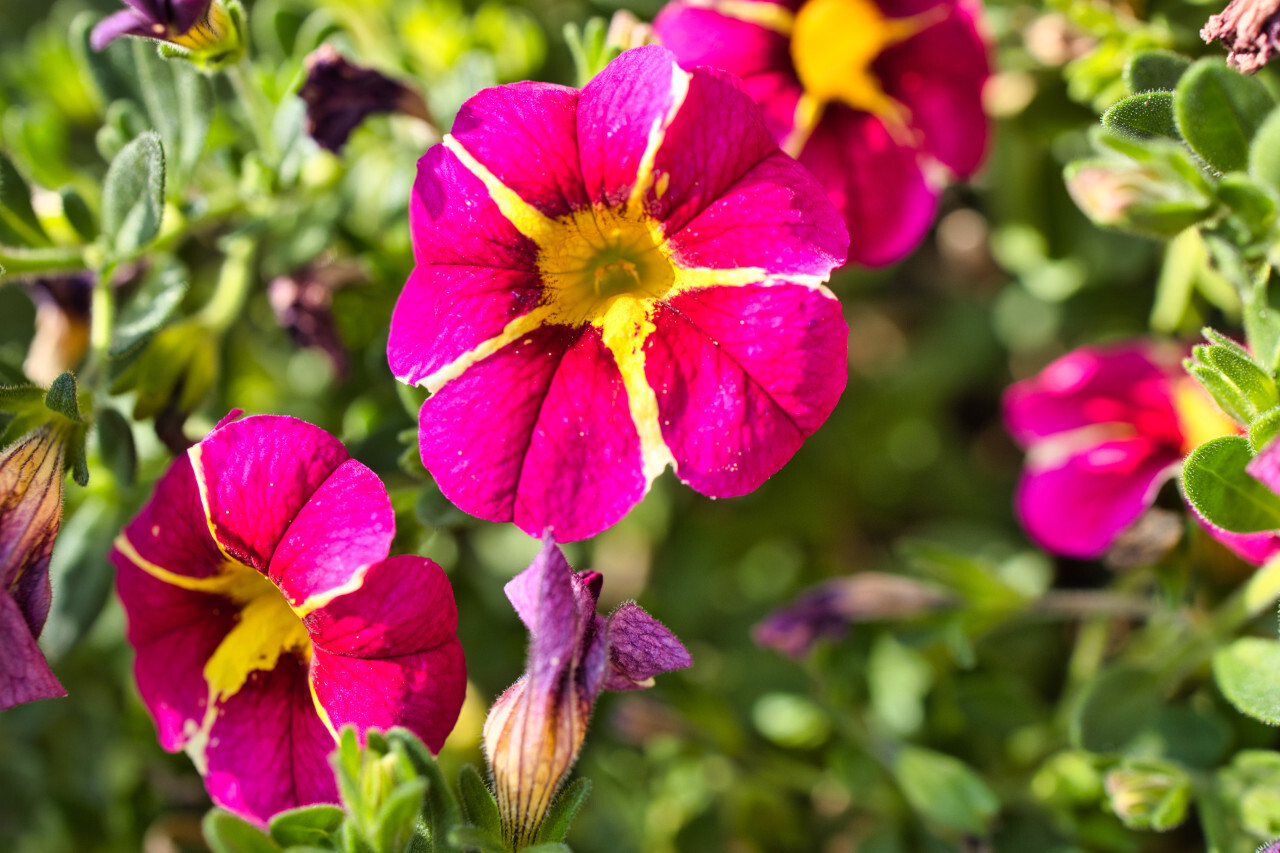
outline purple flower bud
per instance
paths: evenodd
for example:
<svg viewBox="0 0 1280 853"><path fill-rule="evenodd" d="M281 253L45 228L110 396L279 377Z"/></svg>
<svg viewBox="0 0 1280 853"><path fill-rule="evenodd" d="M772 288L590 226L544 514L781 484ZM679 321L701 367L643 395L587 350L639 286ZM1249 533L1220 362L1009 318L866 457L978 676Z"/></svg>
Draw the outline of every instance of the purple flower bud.
<svg viewBox="0 0 1280 853"><path fill-rule="evenodd" d="M308 134L323 148L335 152L340 150L354 129L370 114L398 112L416 117L430 124L430 115L422 95L410 87L388 77L373 69L357 65L349 61L330 45L324 44L307 57L308 76L298 93L306 104L306 126Z"/></svg>
<svg viewBox="0 0 1280 853"><path fill-rule="evenodd" d="M635 690L651 686L655 674L690 666L693 662L678 638L634 603L623 604L606 619L594 611L603 578L596 572L575 573L548 535L542 550L531 566L506 585L506 594L531 635L526 673L495 702L484 724L484 748L493 776L506 841L516 851L532 843L553 797L581 749L592 706L601 690Z"/></svg>
<svg viewBox="0 0 1280 853"><path fill-rule="evenodd" d="M48 423L23 437L0 453L0 710L34 700L66 695L36 644L49 611L51 597L48 569L61 518L65 452L64 431Z"/></svg>
<svg viewBox="0 0 1280 853"><path fill-rule="evenodd" d="M1228 64L1244 73L1252 74L1276 56L1280 42L1280 0L1232 0L1220 14L1211 16L1199 34L1207 44L1219 39L1228 51Z"/></svg>

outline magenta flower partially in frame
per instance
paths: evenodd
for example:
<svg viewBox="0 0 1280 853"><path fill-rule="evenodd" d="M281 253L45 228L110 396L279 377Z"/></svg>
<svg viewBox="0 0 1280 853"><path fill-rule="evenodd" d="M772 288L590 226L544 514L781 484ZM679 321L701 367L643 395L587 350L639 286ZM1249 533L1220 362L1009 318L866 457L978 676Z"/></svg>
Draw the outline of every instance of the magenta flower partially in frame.
<svg viewBox="0 0 1280 853"><path fill-rule="evenodd" d="M1031 538L1046 550L1085 559L1101 556L1124 530L1152 506L1163 483L1178 471L1185 455L1201 443L1215 437L1239 433L1239 428L1222 414L1209 397L1180 367L1177 349L1139 342L1109 347L1082 347L1056 360L1035 376L1010 386L1004 398L1005 424L1015 440L1029 452L1015 500L1017 514ZM1200 520L1207 530L1249 563L1260 564L1280 549L1280 538L1271 533L1233 534Z"/></svg>
<svg viewBox="0 0 1280 853"><path fill-rule="evenodd" d="M456 632L457 614L450 585L439 567L423 557L386 557L394 532L394 516L386 490L373 472L349 457L340 442L318 427L288 417L260 416L222 423L171 465L149 501L116 541L111 557L118 570L117 587L128 618L128 638L136 651L135 674L141 696L155 721L162 747L188 751L216 804L263 823L281 809L338 799L327 758L343 725L364 729L405 726L437 751L456 721L465 693L465 664Z"/></svg>
<svg viewBox="0 0 1280 853"><path fill-rule="evenodd" d="M978 168L986 148L988 126L980 96L990 72L986 47L978 29L977 4L959 0L677 0L668 4L654 21L655 34L685 65L715 65L739 76L762 107L782 148L814 172L844 216L851 238L849 261L872 266L895 262L916 247L934 219L946 172L964 178Z"/></svg>
<svg viewBox="0 0 1280 853"><path fill-rule="evenodd" d="M593 705L602 690L627 691L649 688L657 674L693 665L691 657L677 637L635 603L625 603L606 618L595 612L604 577L594 571L574 572L548 534L541 552L529 567L505 586L506 594L531 635L526 673L496 700L484 724L484 749L492 774L506 842L516 851L530 845L554 796L580 751Z"/></svg>
<svg viewBox="0 0 1280 853"><path fill-rule="evenodd" d="M390 368L400 380L432 391L420 414L420 455L444 494L461 509L491 521L511 521L533 536L550 526L560 542L591 536L623 517L669 463L683 481L706 495L724 497L749 493L780 468L831 413L846 381L846 328L838 302L822 283L845 257L846 230L817 182L775 145L755 103L728 74L708 69L683 70L668 51L651 45L624 52L581 91L540 82L485 89L462 106L450 135L421 159L410 210L416 265L393 313L388 348Z"/></svg>

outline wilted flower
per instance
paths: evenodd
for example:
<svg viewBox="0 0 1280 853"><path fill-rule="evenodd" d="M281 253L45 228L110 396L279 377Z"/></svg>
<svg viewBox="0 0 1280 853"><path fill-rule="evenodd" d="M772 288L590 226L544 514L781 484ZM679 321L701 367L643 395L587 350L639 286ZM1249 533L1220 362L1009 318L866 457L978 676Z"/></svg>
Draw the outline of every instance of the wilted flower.
<svg viewBox="0 0 1280 853"><path fill-rule="evenodd" d="M349 458L342 445L323 430L292 418L261 416L221 424L171 465L148 503L117 540L111 557L118 570L117 587L128 618L128 638L136 650L135 674L141 695L155 721L162 747L189 752L215 803L261 822L286 807L338 800L327 758L340 728L351 724L359 730L405 726L438 750L456 720L465 693L465 671L452 592L439 566L415 556L386 557L394 532L394 516L386 490L371 470Z"/></svg>
<svg viewBox="0 0 1280 853"><path fill-rule="evenodd" d="M357 65L349 61L330 45L325 44L310 54L306 61L308 75L298 94L306 104L306 131L323 148L335 152L340 150L354 129L370 114L398 112L418 118L429 124L431 120L427 105L421 94L409 86L386 76L373 69Z"/></svg>
<svg viewBox="0 0 1280 853"><path fill-rule="evenodd" d="M195 54L207 55L233 52L239 49L239 36L222 0L122 0L130 7L111 14L94 27L90 39L93 48L100 51L116 39L126 35L144 37L168 43Z"/></svg>
<svg viewBox="0 0 1280 853"><path fill-rule="evenodd" d="M87 272L67 275L31 278L23 282L36 307L35 332L23 367L27 376L37 383L49 384L62 374L76 367L88 349L91 294L94 280Z"/></svg>
<svg viewBox="0 0 1280 853"><path fill-rule="evenodd" d="M328 357L338 378L345 378L348 368L348 354L338 334L332 309L333 295L339 289L365 279L363 272L354 263L335 263L311 264L289 275L278 276L268 285L268 300L275 314L277 323L286 330L298 345L320 350Z"/></svg>
<svg viewBox="0 0 1280 853"><path fill-rule="evenodd" d="M1163 483L1178 470L1185 455L1207 439L1239 433L1237 426L1220 412L1200 386L1179 367L1176 353L1143 342L1110 347L1082 347L1054 361L1036 376L1014 384L1005 392L1005 424L1016 441L1029 451L1015 500L1018 514L1030 537L1047 550L1076 558L1100 557L1154 502ZM1274 534L1231 534L1202 521L1209 532L1249 562L1260 564L1280 546Z"/></svg>
<svg viewBox="0 0 1280 853"><path fill-rule="evenodd" d="M462 106L450 135L421 159L410 210L417 264L393 313L387 356L397 378L433 391L420 413L420 455L445 495L461 508L488 520L509 521L535 535L550 526L561 542L593 535L621 518L669 463L683 481L706 495L726 497L750 492L781 467L829 415L845 385L847 334L839 303L822 283L845 256L845 229L818 183L774 144L756 106L731 77L709 69L682 70L668 51L651 45L623 53L581 91L537 82L487 88Z"/></svg>
<svg viewBox="0 0 1280 853"><path fill-rule="evenodd" d="M671 632L634 603L623 604L606 619L594 610L604 578L596 572L574 572L548 535L537 559L505 587L506 594L531 635L526 673L495 702L484 724L484 749L492 772L506 840L517 850L530 845L555 794L581 748L592 708L600 690L636 690L652 686L654 675L693 664L687 650Z"/></svg>
<svg viewBox="0 0 1280 853"><path fill-rule="evenodd" d="M47 424L31 432L0 453L0 710L34 700L67 695L49 668L36 643L47 618L52 598L48 570L62 515L62 484L65 474L65 435L55 424Z"/></svg>
<svg viewBox="0 0 1280 853"><path fill-rule="evenodd" d="M1211 16L1200 32L1201 37L1207 44L1219 39L1228 50L1228 64L1244 73L1251 74L1259 70L1280 52L1280 0L1231 0L1222 13Z"/></svg>
<svg viewBox="0 0 1280 853"><path fill-rule="evenodd" d="M841 637L851 624L862 621L897 619L918 615L948 604L952 599L936 587L908 577L877 572L860 572L849 576L829 581L804 592L791 603L775 611L755 627L752 633L755 642L796 658L806 655L818 640Z"/></svg>
<svg viewBox="0 0 1280 853"><path fill-rule="evenodd" d="M736 74L759 103L783 148L811 169L845 217L851 240L848 260L876 266L900 259L918 244L935 216L945 170L964 178L976 169L985 151L988 129L980 95L990 72L986 49L978 29L975 4L945 0L924 3L904 0L678 0L667 5L653 23L658 39L688 65L711 64Z"/></svg>

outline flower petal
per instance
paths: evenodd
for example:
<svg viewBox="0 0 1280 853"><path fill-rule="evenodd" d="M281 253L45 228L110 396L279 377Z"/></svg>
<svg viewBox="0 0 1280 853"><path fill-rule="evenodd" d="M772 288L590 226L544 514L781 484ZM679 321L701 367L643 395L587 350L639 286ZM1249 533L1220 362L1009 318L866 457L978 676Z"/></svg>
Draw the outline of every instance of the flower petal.
<svg viewBox="0 0 1280 853"><path fill-rule="evenodd" d="M825 279L833 269L843 264L849 242L844 223L817 181L794 160L776 149L725 190L693 220L668 238L676 259L682 266L716 268L758 267L771 274L816 276Z"/></svg>
<svg viewBox="0 0 1280 853"><path fill-rule="evenodd" d="M1126 424L1134 426L1141 435L1179 447L1183 442L1172 395L1172 364L1161 363L1159 351L1139 344L1113 347L1081 347L1052 362L1034 377L1015 383L1006 390L1004 397L1004 416L1006 427L1015 440L1025 447L1053 435L1102 424Z"/></svg>
<svg viewBox="0 0 1280 853"><path fill-rule="evenodd" d="M652 677L660 673L692 666L692 659L687 650L674 634L635 603L625 603L608 617L607 630L610 670L603 687L609 690L635 690L650 686Z"/></svg>
<svg viewBox="0 0 1280 853"><path fill-rule="evenodd" d="M357 580L361 569L385 558L394 537L394 514L385 485L371 470L355 460L346 460L310 496L294 518L276 547L269 566L268 575L294 607L308 609L307 601L330 593Z"/></svg>
<svg viewBox="0 0 1280 853"><path fill-rule="evenodd" d="M432 752L438 752L457 720L466 692L466 671L460 642L453 636L445 643L423 652L371 659L333 654L317 648L314 654L311 677L316 699L336 731L349 724L355 726L361 734L369 728L385 730L394 726L404 726L421 738Z"/></svg>
<svg viewBox="0 0 1280 853"><path fill-rule="evenodd" d="M416 266L396 304L392 317L388 345L388 359L392 372L403 382L417 384L486 342L499 337L510 322L536 308L544 295L541 280L537 272L442 264Z"/></svg>
<svg viewBox="0 0 1280 853"><path fill-rule="evenodd" d="M1241 533L1230 532L1214 525L1202 516L1195 508L1188 505L1191 512L1207 533L1244 561L1254 566L1261 566L1273 557L1280 553L1280 535L1275 532Z"/></svg>
<svg viewBox="0 0 1280 853"><path fill-rule="evenodd" d="M643 495L648 485L641 471L640 447L620 372L598 329L546 325L479 362L427 400L420 412L420 447L423 460L445 495L465 511L491 521L513 521L523 530L535 536L550 526L560 542L592 536L621 518Z"/></svg>
<svg viewBox="0 0 1280 853"><path fill-rule="evenodd" d="M459 111L451 130L452 136L502 183L547 216L555 218L588 206L577 150L577 119L578 89L544 83L523 82L485 89L468 100Z"/></svg>
<svg viewBox="0 0 1280 853"><path fill-rule="evenodd" d="M308 614L304 619L314 646L336 655L369 658L390 657L422 652L446 645L456 640L457 610L449 581L440 567L428 559L408 555L392 557L376 563L365 572L358 588L339 596Z"/></svg>
<svg viewBox="0 0 1280 853"><path fill-rule="evenodd" d="M946 0L936 6L950 7L946 18L928 27L901 44L884 51L873 66L887 93L911 110L910 124L923 134L922 147L960 176L968 176L977 168L985 151L989 124L982 105L982 89L990 73L986 47L979 33L972 12L963 4Z"/></svg>
<svg viewBox="0 0 1280 853"><path fill-rule="evenodd" d="M628 202L646 154L661 140L661 135L683 102L690 75L679 68L672 53L661 47L646 46L626 51L602 70L581 92L578 109L577 134L583 178L591 202L612 207Z"/></svg>
<svg viewBox="0 0 1280 853"><path fill-rule="evenodd" d="M1029 460L1015 497L1015 508L1029 536L1047 551L1089 560L1103 554L1118 534L1135 521L1153 503L1162 484L1182 461L1178 452L1142 436L1106 441L1056 460Z"/></svg>
<svg viewBox="0 0 1280 853"><path fill-rule="evenodd" d="M127 639L135 649L134 675L143 701L155 722L160 745L171 752L181 749L201 726L206 714L210 691L203 672L206 663L238 620L238 607L222 596L190 591L151 576L120 551L112 550L111 559L117 569L116 578L117 589L127 617Z"/></svg>
<svg viewBox="0 0 1280 853"><path fill-rule="evenodd" d="M792 68L790 41L784 33L689 2L673 2L667 4L654 20L653 27L655 34L663 46L671 50L685 67L704 65L717 67L743 79L753 75Z"/></svg>
<svg viewBox="0 0 1280 853"><path fill-rule="evenodd" d="M124 9L109 15L94 26L90 35L90 43L93 50L102 51L113 41L125 35L138 35L147 36L152 35L149 28L149 22L135 11L128 9Z"/></svg>
<svg viewBox="0 0 1280 853"><path fill-rule="evenodd" d="M20 608L7 593L0 592L0 649L4 649L0 657L0 710L40 699L65 696L66 692L51 671L35 640Z"/></svg>
<svg viewBox="0 0 1280 853"><path fill-rule="evenodd" d="M226 563L226 557L219 549L211 534L189 457L184 455L174 459L169 469L157 483L152 497L133 520L124 528L123 537L140 558L171 573L194 578L209 578L219 574Z"/></svg>
<svg viewBox="0 0 1280 853"><path fill-rule="evenodd" d="M916 150L895 141L878 116L831 104L798 158L827 190L831 202L843 213L850 237L849 261L871 266L889 264L909 254L920 242L935 217L939 192L930 186L922 170Z"/></svg>
<svg viewBox="0 0 1280 853"><path fill-rule="evenodd" d="M339 441L320 428L294 418L278 416L254 416L216 429L188 452L204 504L208 522L222 547L237 560L265 572L274 552L297 514L332 473L347 459L347 452Z"/></svg>
<svg viewBox="0 0 1280 853"><path fill-rule="evenodd" d="M657 330L647 342L646 375L657 396L663 436L675 458L680 478L705 495L724 497L748 493L776 472L824 421L834 407L846 382L847 331L838 301L827 292L794 285L748 286L696 289L673 298L653 319Z"/></svg>
<svg viewBox="0 0 1280 853"><path fill-rule="evenodd" d="M311 694L306 664L295 654L282 655L274 670L252 672L243 688L220 703L205 753L207 762L206 787L216 804L263 824L277 812L303 805L338 802L336 783L327 759L336 742L319 716Z"/></svg>
<svg viewBox="0 0 1280 853"><path fill-rule="evenodd" d="M418 264L444 264L516 270L536 270L537 245L521 234L501 212L484 183L458 159L456 155L441 143L429 149L419 161L409 211L415 259Z"/></svg>

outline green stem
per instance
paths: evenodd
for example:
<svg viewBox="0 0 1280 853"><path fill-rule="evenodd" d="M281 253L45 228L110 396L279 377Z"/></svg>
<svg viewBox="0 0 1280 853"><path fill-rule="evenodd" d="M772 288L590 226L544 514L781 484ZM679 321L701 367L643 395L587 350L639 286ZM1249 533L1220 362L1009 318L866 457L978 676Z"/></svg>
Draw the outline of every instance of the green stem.
<svg viewBox="0 0 1280 853"><path fill-rule="evenodd" d="M256 241L250 236L242 234L228 238L226 242L226 257L221 269L214 293L198 314L198 319L201 324L218 333L224 332L239 316L246 301L253 278L252 260Z"/></svg>
<svg viewBox="0 0 1280 853"><path fill-rule="evenodd" d="M274 168L278 163L279 155L272 130L274 108L263 92L252 83L253 71L251 63L246 53L236 64L227 66L225 72L244 108L249 119L258 147L268 164Z"/></svg>
<svg viewBox="0 0 1280 853"><path fill-rule="evenodd" d="M85 258L84 247L62 247L30 249L0 245L0 266L7 275L68 270L80 270L88 266Z"/></svg>
<svg viewBox="0 0 1280 853"><path fill-rule="evenodd" d="M91 295L90 334L90 359L85 371L84 378L86 384L93 386L99 378L106 375L110 348L113 339L116 315L113 289L111 284L115 269L115 264L109 264L97 273Z"/></svg>

